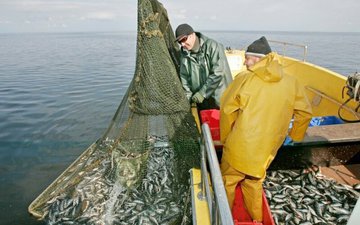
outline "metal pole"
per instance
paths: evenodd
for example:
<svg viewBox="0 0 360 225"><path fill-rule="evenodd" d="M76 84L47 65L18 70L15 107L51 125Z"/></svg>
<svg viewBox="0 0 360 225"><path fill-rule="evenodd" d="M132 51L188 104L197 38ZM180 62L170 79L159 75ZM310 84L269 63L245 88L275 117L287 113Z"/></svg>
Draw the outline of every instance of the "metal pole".
<svg viewBox="0 0 360 225"><path fill-rule="evenodd" d="M221 224L224 225L232 225L234 224L229 204L228 203L227 197L221 174L217 156L215 150L212 139L209 127L207 123L202 124L202 133L204 138L205 148L207 152L207 157L209 165L212 183L213 188L215 193L215 199L217 203L219 211Z"/></svg>
<svg viewBox="0 0 360 225"><path fill-rule="evenodd" d="M199 199L204 200L206 199L208 206L210 218L212 218L213 211L212 206L212 201L210 189L210 185L209 180L208 173L206 165L206 159L205 154L206 154L204 145L202 144L200 145L201 153L201 193L199 197Z"/></svg>
<svg viewBox="0 0 360 225"><path fill-rule="evenodd" d="M268 42L280 44L282 44L284 49L283 52L284 50L284 54L283 54L285 57L286 53L285 55L286 46L290 45L293 46L302 47L304 50L303 60L304 62L306 61L307 51L307 46L305 45L298 44L286 42L281 41L269 40L268 41Z"/></svg>

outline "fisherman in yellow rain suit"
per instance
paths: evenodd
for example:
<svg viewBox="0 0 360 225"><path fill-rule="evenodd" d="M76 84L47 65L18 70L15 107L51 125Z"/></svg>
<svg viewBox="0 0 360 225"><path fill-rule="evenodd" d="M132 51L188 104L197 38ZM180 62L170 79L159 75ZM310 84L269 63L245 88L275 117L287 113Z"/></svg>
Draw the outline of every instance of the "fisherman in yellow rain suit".
<svg viewBox="0 0 360 225"><path fill-rule="evenodd" d="M221 162L221 170L228 199L231 209L235 196L236 185L240 182L246 207L253 220L262 222L262 184L266 175L266 171L287 136L296 141L302 141L312 116L312 110L303 88L294 77L283 73L279 56L275 53L271 49L265 37L262 37L249 45L245 54L245 64L248 70L242 74L238 75L226 90L221 99L220 114L220 132L223 145L223 154ZM293 126L288 135L289 125L292 118L294 119Z"/></svg>

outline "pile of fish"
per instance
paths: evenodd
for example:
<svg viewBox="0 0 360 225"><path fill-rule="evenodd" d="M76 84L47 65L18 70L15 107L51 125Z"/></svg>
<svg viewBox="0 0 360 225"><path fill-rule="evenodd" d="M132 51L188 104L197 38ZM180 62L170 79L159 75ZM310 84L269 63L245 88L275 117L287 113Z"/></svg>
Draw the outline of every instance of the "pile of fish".
<svg viewBox="0 0 360 225"><path fill-rule="evenodd" d="M274 220L276 224L299 224L306 225L315 224L319 225L332 224L346 224L349 218L359 196L359 193L350 186L340 184L323 176L318 167L314 166L309 169L305 169L300 171L287 170L269 171L264 182L264 189Z"/></svg>
<svg viewBox="0 0 360 225"><path fill-rule="evenodd" d="M152 137L147 141L151 142L151 147L145 152L137 154L126 152L125 148L130 147L123 144L119 145L110 153L107 151L96 151L88 160L93 163L102 158L101 162L89 170L83 172L81 181L73 187L68 190L64 190L63 194L57 196L47 202L47 211L45 219L49 225L56 224L63 225L72 224L116 225L135 224L153 225L164 224L188 224L190 221L189 216L190 210L188 206L190 201L189 190L189 186L178 181L174 152L166 137Z"/></svg>

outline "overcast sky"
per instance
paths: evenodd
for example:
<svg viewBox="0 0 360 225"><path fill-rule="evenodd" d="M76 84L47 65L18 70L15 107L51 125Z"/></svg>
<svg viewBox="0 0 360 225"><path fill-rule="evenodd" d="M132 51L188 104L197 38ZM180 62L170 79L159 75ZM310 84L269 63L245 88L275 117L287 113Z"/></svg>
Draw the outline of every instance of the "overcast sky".
<svg viewBox="0 0 360 225"><path fill-rule="evenodd" d="M180 23L188 23L198 30L228 30L233 31L237 30L244 31L307 31L330 32L360 32L360 0L215 0L160 0L168 12L173 29ZM95 31L114 31L137 30L137 0L0 0L0 33L17 32L72 32Z"/></svg>

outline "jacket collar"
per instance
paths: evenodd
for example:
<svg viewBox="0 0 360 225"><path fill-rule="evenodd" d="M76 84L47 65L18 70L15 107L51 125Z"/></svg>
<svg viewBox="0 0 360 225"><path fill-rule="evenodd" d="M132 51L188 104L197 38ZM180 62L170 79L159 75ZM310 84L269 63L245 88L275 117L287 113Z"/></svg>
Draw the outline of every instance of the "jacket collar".
<svg viewBox="0 0 360 225"><path fill-rule="evenodd" d="M282 63L280 58L278 54L274 52L271 52L264 57L258 62L256 64L249 68L249 72L250 71L254 73L259 77L266 82L277 82L281 80L283 76Z"/></svg>

